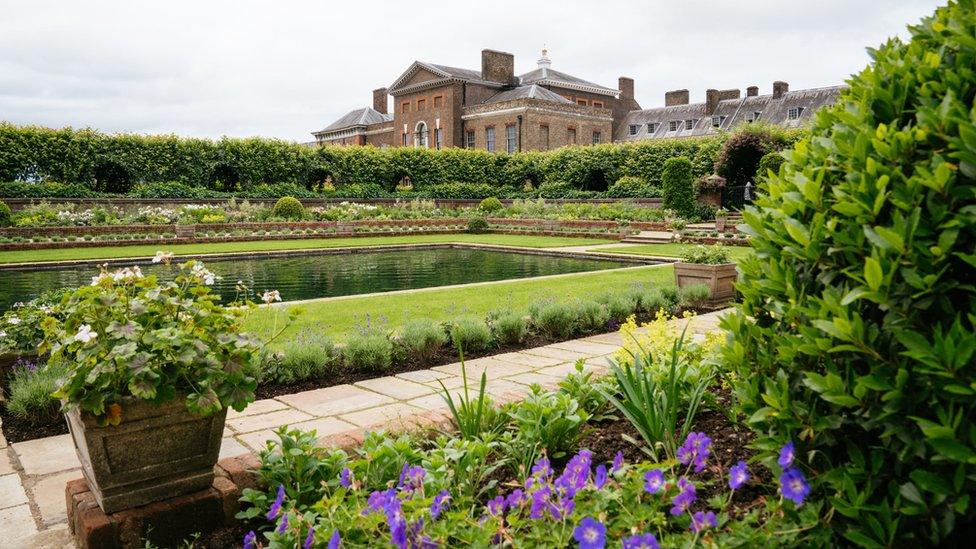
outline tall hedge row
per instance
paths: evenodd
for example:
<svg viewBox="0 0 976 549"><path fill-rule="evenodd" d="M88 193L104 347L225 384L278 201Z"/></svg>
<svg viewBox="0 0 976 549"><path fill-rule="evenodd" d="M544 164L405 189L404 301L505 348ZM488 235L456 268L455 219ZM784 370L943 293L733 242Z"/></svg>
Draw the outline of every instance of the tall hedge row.
<svg viewBox="0 0 976 549"><path fill-rule="evenodd" d="M260 138L207 140L173 136L109 135L88 129L56 129L0 123L0 181L52 181L81 184L95 191L125 193L138 183L175 182L221 191L245 191L261 183L301 185L310 188L330 176L335 184L374 183L390 190L405 176L410 176L415 188L453 182L522 186L527 179L535 186L542 184L566 184L578 189L602 191L623 176L637 176L658 187L665 159L682 155L691 160L694 178L711 173L727 136L565 148L543 153L492 154L485 151L458 149L434 150L410 148L336 147L311 147L281 140Z"/></svg>

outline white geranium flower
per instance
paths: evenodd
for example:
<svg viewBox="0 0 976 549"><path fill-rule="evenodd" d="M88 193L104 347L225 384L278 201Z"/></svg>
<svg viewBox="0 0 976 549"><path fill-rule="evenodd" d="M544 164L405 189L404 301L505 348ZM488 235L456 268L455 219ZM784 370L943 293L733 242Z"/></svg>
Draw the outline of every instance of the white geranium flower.
<svg viewBox="0 0 976 549"><path fill-rule="evenodd" d="M155 255L152 260L153 263L158 263L163 262L168 264L172 260L175 255L171 252L157 251Z"/></svg>
<svg viewBox="0 0 976 549"><path fill-rule="evenodd" d="M212 272L205 268L202 263L195 263L191 270L192 275L202 278L205 285L213 285L216 279L220 278Z"/></svg>
<svg viewBox="0 0 976 549"><path fill-rule="evenodd" d="M90 325L84 324L79 327L78 333L74 336L74 340L84 343L87 343L91 341L96 338L98 334L92 330Z"/></svg>
<svg viewBox="0 0 976 549"><path fill-rule="evenodd" d="M262 296L262 300L267 304L269 304L275 301L281 301L280 293L276 290L265 291Z"/></svg>
<svg viewBox="0 0 976 549"><path fill-rule="evenodd" d="M21 319L19 317L15 316L10 316L8 319L8 323L12 325L17 325L21 323Z"/></svg>
<svg viewBox="0 0 976 549"><path fill-rule="evenodd" d="M0 331L0 339L2 339L6 337L7 335L8 334L4 331Z"/></svg>

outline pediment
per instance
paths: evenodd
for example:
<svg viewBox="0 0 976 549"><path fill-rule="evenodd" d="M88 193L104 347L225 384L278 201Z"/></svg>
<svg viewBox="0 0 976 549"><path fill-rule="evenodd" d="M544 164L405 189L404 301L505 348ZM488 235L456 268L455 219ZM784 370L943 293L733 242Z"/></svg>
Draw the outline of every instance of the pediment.
<svg viewBox="0 0 976 549"><path fill-rule="evenodd" d="M391 94L399 89L427 82L450 78L449 74L425 63L416 61L388 88Z"/></svg>

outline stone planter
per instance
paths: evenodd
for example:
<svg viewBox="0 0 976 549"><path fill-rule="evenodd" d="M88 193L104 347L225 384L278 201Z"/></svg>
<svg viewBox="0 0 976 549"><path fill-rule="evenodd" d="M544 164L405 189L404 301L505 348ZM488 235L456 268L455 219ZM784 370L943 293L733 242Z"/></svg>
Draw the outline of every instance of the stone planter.
<svg viewBox="0 0 976 549"><path fill-rule="evenodd" d="M122 401L122 422L116 426L99 426L94 416L75 409L65 414L85 478L97 502L106 514L201 490L211 486L214 476L213 467L218 457L227 409L205 418L187 412L183 397L159 406L130 396Z"/></svg>
<svg viewBox="0 0 976 549"><path fill-rule="evenodd" d="M726 226L727 220L727 216L716 216L715 223L715 230L719 232L724 232Z"/></svg>
<svg viewBox="0 0 976 549"><path fill-rule="evenodd" d="M724 304L733 299L735 292L733 284L737 277L736 265L732 263L713 265L688 263L679 261L674 264L674 270L677 286L681 288L698 284L706 284L710 290L708 307L717 307Z"/></svg>
<svg viewBox="0 0 976 549"><path fill-rule="evenodd" d="M177 237L182 238L190 238L195 236L196 230L196 225L175 225L175 233Z"/></svg>

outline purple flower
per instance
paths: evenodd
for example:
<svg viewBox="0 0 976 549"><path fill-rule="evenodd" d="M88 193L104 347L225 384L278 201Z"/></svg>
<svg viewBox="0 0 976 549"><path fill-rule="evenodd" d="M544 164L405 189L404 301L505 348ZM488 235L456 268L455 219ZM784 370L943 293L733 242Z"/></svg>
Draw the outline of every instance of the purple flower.
<svg viewBox="0 0 976 549"><path fill-rule="evenodd" d="M679 493L672 499L673 506L670 511L673 516L678 516L687 511L696 499L696 489L695 485L684 477L681 477L678 482Z"/></svg>
<svg viewBox="0 0 976 549"><path fill-rule="evenodd" d="M352 475L351 470L346 466L341 472L340 477L340 483L342 487L346 488L350 488L352 484Z"/></svg>
<svg viewBox="0 0 976 549"><path fill-rule="evenodd" d="M506 503L509 509L520 507L527 499L522 489L515 489L508 497Z"/></svg>
<svg viewBox="0 0 976 549"><path fill-rule="evenodd" d="M303 549L311 549L313 545L314 541L314 527L310 526L306 537L303 544Z"/></svg>
<svg viewBox="0 0 976 549"><path fill-rule="evenodd" d="M268 520L275 520L279 516L284 499L285 495L285 490L283 485L279 485L275 501L272 504L266 516Z"/></svg>
<svg viewBox="0 0 976 549"><path fill-rule="evenodd" d="M802 504L810 491L810 487L801 471L796 468L789 468L780 476L780 487L782 495L786 498L791 500L798 506Z"/></svg>
<svg viewBox="0 0 976 549"><path fill-rule="evenodd" d="M603 488L607 481L607 477L608 475L606 465L601 464L596 467L594 481L594 485L598 490Z"/></svg>
<svg viewBox="0 0 976 549"><path fill-rule="evenodd" d="M506 499L503 495L499 495L494 498L488 502L487 507L489 513L493 516L499 516L503 514L505 510L506 504Z"/></svg>
<svg viewBox="0 0 976 549"><path fill-rule="evenodd" d="M715 527L717 523L716 517L713 511L704 512L700 511L695 513L692 517L691 530L695 532L699 532L703 529L710 527Z"/></svg>
<svg viewBox="0 0 976 549"><path fill-rule="evenodd" d="M791 440L781 448L778 460L778 464L785 469L790 468L793 463L795 455L794 444Z"/></svg>
<svg viewBox="0 0 976 549"><path fill-rule="evenodd" d="M444 489L435 496L431 505L430 510L432 519L436 520L446 507L451 497L448 490Z"/></svg>
<svg viewBox="0 0 976 549"><path fill-rule="evenodd" d="M256 533L253 530L247 533L244 538L243 543L243 549L257 549Z"/></svg>
<svg viewBox="0 0 976 549"><path fill-rule="evenodd" d="M579 549L604 549L606 540L606 527L600 522L590 517L584 517L574 530L573 537L578 543Z"/></svg>
<svg viewBox="0 0 976 549"><path fill-rule="evenodd" d="M386 503L384 510L387 517L387 521L391 534L391 543L401 549L406 549L407 545L407 527L405 519L403 515L400 500L395 497L391 497Z"/></svg>
<svg viewBox="0 0 976 549"><path fill-rule="evenodd" d="M590 476L590 472L592 463L592 453L587 450L582 450L576 455L570 459L561 475L555 482L556 486L562 489L569 497L573 497L575 493L584 487Z"/></svg>
<svg viewBox="0 0 976 549"><path fill-rule="evenodd" d="M552 471L549 460L543 456L533 466L531 470L532 477L539 479L544 479L552 475Z"/></svg>
<svg viewBox="0 0 976 549"><path fill-rule="evenodd" d="M554 520L561 520L571 514L575 508L575 501L570 497L562 495L556 504L550 504L549 509L550 513Z"/></svg>
<svg viewBox="0 0 976 549"><path fill-rule="evenodd" d="M391 488L385 491L373 491L368 498L367 503L368 507L362 511L363 516L367 515L373 512L379 512L384 510L391 499L396 499L396 493L395 488Z"/></svg>
<svg viewBox="0 0 976 549"><path fill-rule="evenodd" d="M729 471L729 478L728 483L730 488L734 490L740 487L749 480L750 474L747 465L745 461L740 460L737 464L731 467Z"/></svg>
<svg viewBox="0 0 976 549"><path fill-rule="evenodd" d="M658 541L654 535L652 533L635 535L622 539L622 543L623 549L660 549Z"/></svg>
<svg viewBox="0 0 976 549"><path fill-rule="evenodd" d="M695 467L695 472L701 472L705 467L705 463L710 453L712 441L705 433L693 432L688 434L687 438L680 448L676 451L676 457L682 464L687 465L693 463Z"/></svg>
<svg viewBox="0 0 976 549"><path fill-rule="evenodd" d="M340 545L341 539L340 533L338 529L334 529L334 530L329 540L328 544L327 549L338 549Z"/></svg>
<svg viewBox="0 0 976 549"><path fill-rule="evenodd" d="M662 470L658 469L653 469L646 472L644 476L645 483L644 486L645 491L651 494L657 494L663 489L665 482L664 474Z"/></svg>
<svg viewBox="0 0 976 549"><path fill-rule="evenodd" d="M287 530L289 521L287 514L283 514L275 531L276 533L281 534Z"/></svg>
<svg viewBox="0 0 976 549"><path fill-rule="evenodd" d="M611 468L611 472L615 473L621 469L624 463L624 457L622 451L618 451L615 456L613 460Z"/></svg>
<svg viewBox="0 0 976 549"><path fill-rule="evenodd" d="M544 486L532 493L532 501L530 509L530 518L535 519L539 519L544 516L544 512L549 506L549 498L551 494L551 488L548 486Z"/></svg>
<svg viewBox="0 0 976 549"><path fill-rule="evenodd" d="M423 485L423 480L426 474L425 469L421 466L415 466L407 467L405 463L405 466L401 473L398 485L403 487L403 489L409 492L422 487Z"/></svg>

